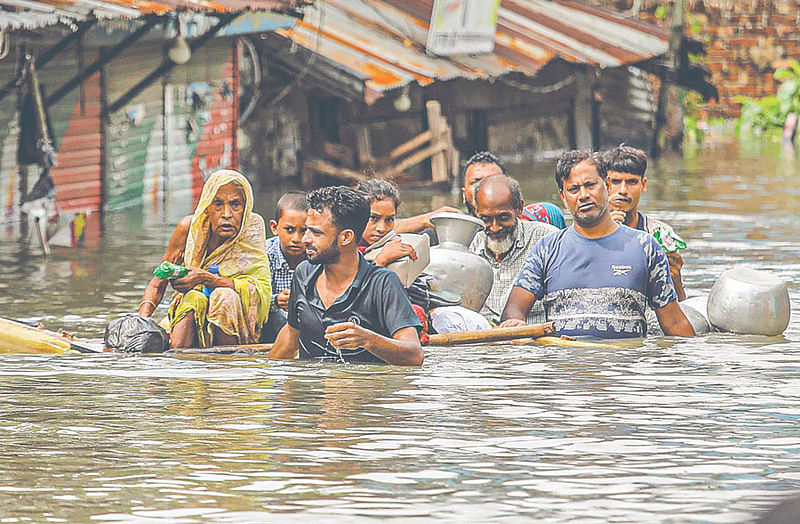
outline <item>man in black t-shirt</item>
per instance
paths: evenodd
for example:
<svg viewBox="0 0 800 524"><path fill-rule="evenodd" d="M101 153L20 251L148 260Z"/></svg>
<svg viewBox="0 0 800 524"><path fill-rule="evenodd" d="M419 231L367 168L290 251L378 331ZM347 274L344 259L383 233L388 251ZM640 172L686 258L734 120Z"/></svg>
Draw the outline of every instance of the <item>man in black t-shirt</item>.
<svg viewBox="0 0 800 524"><path fill-rule="evenodd" d="M269 354L270 358L290 359L295 357L346 362L367 362L417 366L422 365L423 357L418 335L421 324L398 277L392 272L362 258L357 248L369 216L369 204L360 192L342 186L317 189L307 196L308 210L304 242L308 259L297 266L292 282L288 313L288 323L280 332Z"/></svg>

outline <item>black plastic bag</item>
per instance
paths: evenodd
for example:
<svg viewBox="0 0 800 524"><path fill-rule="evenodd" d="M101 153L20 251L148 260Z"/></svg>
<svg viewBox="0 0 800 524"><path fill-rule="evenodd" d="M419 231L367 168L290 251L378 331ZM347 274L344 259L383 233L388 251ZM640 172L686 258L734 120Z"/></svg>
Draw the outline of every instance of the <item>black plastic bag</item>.
<svg viewBox="0 0 800 524"><path fill-rule="evenodd" d="M150 317L144 317L137 314L125 314L113 320L107 325L104 336L105 347L116 351L134 353L161 353L169 349L169 335Z"/></svg>

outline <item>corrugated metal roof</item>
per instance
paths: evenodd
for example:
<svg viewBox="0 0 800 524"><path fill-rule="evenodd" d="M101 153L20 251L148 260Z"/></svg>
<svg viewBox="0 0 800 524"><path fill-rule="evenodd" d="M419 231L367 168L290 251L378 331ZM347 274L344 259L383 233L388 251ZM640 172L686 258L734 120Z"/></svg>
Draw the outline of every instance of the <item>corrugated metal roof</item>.
<svg viewBox="0 0 800 524"><path fill-rule="evenodd" d="M326 0L325 4L305 7L303 20L290 29L281 30L277 33L310 51L318 53L364 82L364 96L369 99L377 93L397 88L415 81L421 85L456 78L491 78L514 72L533 76L546 64L557 57L570 62L599 67L614 67L644 61L666 53L668 46L668 34L659 27L636 20L624 18L608 10L584 5L572 0L503 0L499 9L495 48L492 54L437 57L424 53L432 0Z"/></svg>
<svg viewBox="0 0 800 524"><path fill-rule="evenodd" d="M280 11L287 11L308 3L304 0L119 0L0 0L0 29L26 29L31 30L53 25L61 24L72 26L93 16L101 20L122 18L131 19L148 14L166 14L177 10L201 12Z"/></svg>

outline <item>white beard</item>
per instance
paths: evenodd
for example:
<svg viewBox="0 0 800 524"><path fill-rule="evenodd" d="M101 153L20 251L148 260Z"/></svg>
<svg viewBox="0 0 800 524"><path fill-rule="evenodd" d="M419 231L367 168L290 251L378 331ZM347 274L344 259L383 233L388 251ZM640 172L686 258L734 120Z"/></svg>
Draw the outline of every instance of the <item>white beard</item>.
<svg viewBox="0 0 800 524"><path fill-rule="evenodd" d="M507 253L513 246L516 227L502 240L494 240L487 236L487 242L486 246L491 252L497 255L503 255Z"/></svg>

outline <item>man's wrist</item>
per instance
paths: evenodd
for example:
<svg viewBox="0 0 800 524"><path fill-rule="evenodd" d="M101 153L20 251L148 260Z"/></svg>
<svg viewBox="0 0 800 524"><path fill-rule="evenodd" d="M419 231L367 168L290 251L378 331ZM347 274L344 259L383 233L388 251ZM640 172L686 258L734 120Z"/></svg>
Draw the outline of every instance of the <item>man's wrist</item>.
<svg viewBox="0 0 800 524"><path fill-rule="evenodd" d="M370 330L363 328L367 335L366 340L367 344L364 344L364 348L371 352L377 348L380 343L380 335Z"/></svg>

